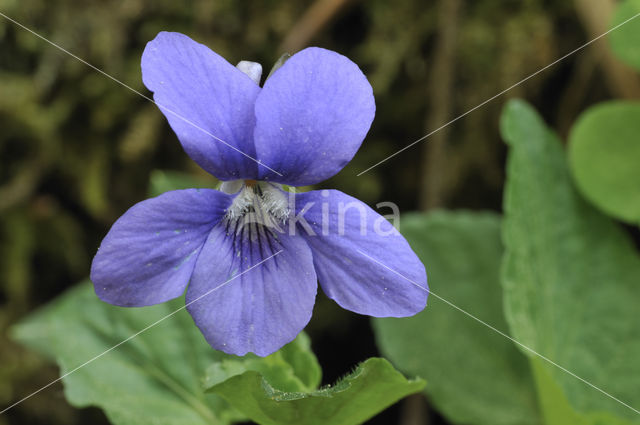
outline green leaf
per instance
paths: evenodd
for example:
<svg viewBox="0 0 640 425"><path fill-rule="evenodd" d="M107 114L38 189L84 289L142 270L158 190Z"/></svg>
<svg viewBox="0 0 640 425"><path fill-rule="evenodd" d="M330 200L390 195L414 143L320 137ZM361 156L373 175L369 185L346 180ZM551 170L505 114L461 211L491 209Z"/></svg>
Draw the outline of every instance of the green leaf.
<svg viewBox="0 0 640 425"><path fill-rule="evenodd" d="M186 173L174 171L162 170L154 170L151 174L150 179L149 194L152 198L168 191L192 188L212 188L216 186L217 182L215 179L206 177L199 177Z"/></svg>
<svg viewBox="0 0 640 425"><path fill-rule="evenodd" d="M563 149L557 137L548 129L534 110L522 101L511 101L504 109L501 125L502 134L510 146L505 197L505 217L503 232L506 250L502 273L506 316L514 337L522 343L636 409L640 407L640 390L637 383L640 372L640 323L637 318L640 301L640 260L631 241L617 224L584 201L573 187ZM534 368L542 396L548 396L549 382L557 383L556 391L586 423L640 423L640 415L558 368L536 359ZM546 409L545 414L550 424L574 423L556 413L564 409ZM540 370L552 378L541 377Z"/></svg>
<svg viewBox="0 0 640 425"><path fill-rule="evenodd" d="M632 19L625 23L610 33L609 36L612 48L617 57L629 65L640 70L640 16L635 16L640 14L640 0L626 0L620 4L615 13L611 27L615 27L630 19Z"/></svg>
<svg viewBox="0 0 640 425"><path fill-rule="evenodd" d="M141 424L172 425L225 424L247 418L214 394L205 394L202 386L205 373L207 383L220 382L249 370L257 370L269 377L280 390L310 391L318 386L321 376L320 368L310 346L309 338L303 333L279 351L265 358L249 355L244 357L230 356L212 349L206 342L184 308L183 298L151 307L137 308L121 308L104 303L97 298L90 283L83 283L62 296L40 311L32 315L13 328L13 338L56 360L60 366L62 375L69 372L144 329L148 329L64 378L65 394L71 404L78 407L100 406L114 424L123 425ZM168 317L156 325L149 327L164 317Z"/></svg>
<svg viewBox="0 0 640 425"><path fill-rule="evenodd" d="M212 349L206 342L186 311L183 309L64 378L65 395L71 404L78 407L101 406L113 424L130 425L141 424L172 425L225 424L234 419L245 418L214 394L204 394L201 378L209 364L233 357ZM106 304L97 298L90 283L83 283L60 297L42 310L32 315L13 328L13 338L56 360L63 374L69 372L122 341L184 306L183 298L156 306L140 308L123 308Z"/></svg>
<svg viewBox="0 0 640 425"><path fill-rule="evenodd" d="M374 319L378 346L402 371L423 376L430 384L424 389L434 406L453 423L488 425L540 424L534 386L527 360L509 340L460 312L432 295L427 308L414 317L398 319ZM500 218L495 214L463 212L455 213L435 212L431 214L402 217L402 232L422 261L428 266L429 282L433 292L505 333L507 326L502 311L502 296L499 281L499 272L503 249L500 239Z"/></svg>
<svg viewBox="0 0 640 425"><path fill-rule="evenodd" d="M619 101L600 104L586 111L579 119L573 128L570 137L569 156L572 173L578 187L584 196L605 212L617 218L638 224L640 224L640 103Z"/></svg>
<svg viewBox="0 0 640 425"><path fill-rule="evenodd" d="M264 358L249 354L243 358L225 359L210 366L207 370L203 387L208 388L223 382L233 376L241 374L249 370L259 372L278 390L290 392L307 392L315 390L321 382L321 370L316 358L310 348L310 341L306 334L301 334L298 338L275 353Z"/></svg>
<svg viewBox="0 0 640 425"><path fill-rule="evenodd" d="M589 419L575 411L569 403L562 389L554 379L549 369L543 360L538 358L531 358L531 363L538 391L539 402L545 418L544 423L548 425L564 425L568 424L575 425L587 425L592 423Z"/></svg>
<svg viewBox="0 0 640 425"><path fill-rule="evenodd" d="M371 358L361 364L349 375L333 386L310 392L286 392L278 390L259 372L249 371L212 386L208 390L219 395L252 420L262 425L353 425L361 423L407 395L419 391L426 384L421 380L408 381L385 360L378 358Z"/></svg>

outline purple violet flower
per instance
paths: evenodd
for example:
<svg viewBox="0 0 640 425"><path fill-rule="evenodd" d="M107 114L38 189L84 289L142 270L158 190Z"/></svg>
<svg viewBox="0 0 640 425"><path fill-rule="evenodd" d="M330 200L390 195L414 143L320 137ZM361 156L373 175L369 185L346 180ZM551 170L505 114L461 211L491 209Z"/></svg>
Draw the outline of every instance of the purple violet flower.
<svg viewBox="0 0 640 425"><path fill-rule="evenodd" d="M264 357L294 339L310 320L319 283L326 294L344 308L362 314L379 317L403 317L415 314L426 306L427 286L425 268L404 239L385 218L358 200L333 189L293 194L282 190L282 185L299 186L315 184L334 175L352 159L369 129L376 110L371 87L358 66L340 54L320 48L307 48L292 56L260 88L260 65L242 61L237 68L203 45L179 33L162 32L146 46L142 59L143 80L189 156L208 172L223 181L220 191L209 189L172 191L136 204L118 219L105 237L92 263L91 276L97 295L106 302L121 306L145 306L164 302L186 293L187 309L212 348L241 356L250 351Z"/></svg>

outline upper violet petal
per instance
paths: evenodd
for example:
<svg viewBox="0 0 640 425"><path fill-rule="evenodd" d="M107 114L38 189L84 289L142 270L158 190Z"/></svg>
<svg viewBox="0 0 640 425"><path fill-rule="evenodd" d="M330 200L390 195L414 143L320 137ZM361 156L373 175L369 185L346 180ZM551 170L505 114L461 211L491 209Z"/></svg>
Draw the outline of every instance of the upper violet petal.
<svg viewBox="0 0 640 425"><path fill-rule="evenodd" d="M281 233L273 234L253 222L238 231L221 223L213 229L200 254L186 296L187 308L197 325L213 348L232 354L241 355L252 352L260 356L269 355L294 339L310 320L317 290L317 281L310 249L302 238Z"/></svg>
<svg viewBox="0 0 640 425"><path fill-rule="evenodd" d="M278 175L263 167L259 169L260 179L298 186L314 184L333 176L351 160L360 146L369 129L375 115L375 104L371 86L356 64L338 53L319 48L307 48L288 59L266 82L255 103L256 125L254 135L258 159L283 175Z"/></svg>
<svg viewBox="0 0 640 425"><path fill-rule="evenodd" d="M298 217L298 230L312 249L315 267L321 287L327 296L344 308L358 313L378 317L403 317L413 315L425 308L428 293L427 278L424 266L406 241L387 220L360 201L336 190L324 190L296 194L296 213Z"/></svg>
<svg viewBox="0 0 640 425"><path fill-rule="evenodd" d="M168 192L157 197L140 202L132 207L116 221L104 239L93 261L90 276L97 294L103 301L120 306L145 306L164 302L182 295L192 274L193 268L201 248L213 226L221 220L233 197L211 189L188 189Z"/></svg>
<svg viewBox="0 0 640 425"><path fill-rule="evenodd" d="M154 93L154 100L162 111L189 156L207 171L222 180L257 177L258 166L253 138L253 130L255 125L254 104L261 88L245 74L207 47L180 33L160 32L145 48L141 62L143 81L146 87Z"/></svg>

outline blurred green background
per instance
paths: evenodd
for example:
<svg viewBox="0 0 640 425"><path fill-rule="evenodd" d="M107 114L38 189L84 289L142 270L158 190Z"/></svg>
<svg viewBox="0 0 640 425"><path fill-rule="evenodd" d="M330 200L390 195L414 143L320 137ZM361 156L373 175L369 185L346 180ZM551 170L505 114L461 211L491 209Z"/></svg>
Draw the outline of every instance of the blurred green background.
<svg viewBox="0 0 640 425"><path fill-rule="evenodd" d="M438 0L369 0L263 1L199 0L178 3L170 0L70 1L0 0L0 11L140 92L148 94L141 81L140 58L145 45L161 30L180 31L205 44L235 64L242 59L260 62L267 71L281 54L314 45L338 51L355 61L369 78L376 96L377 114L371 130L356 157L342 172L321 186L340 189L372 205L384 201L396 202L403 212L436 208L501 209L505 148L498 134L498 117L506 97L520 96L534 104L548 123L564 137L577 115L589 105L610 98L640 98L639 76L614 59L604 39L584 49L360 177L355 176L405 146L479 104L607 30L616 0ZM217 183L189 159L156 106L0 16L0 407L7 405L57 378L57 368L7 339L8 326L87 276L91 259L111 223L129 207L147 197L153 183L158 188L171 172L183 172L211 187ZM308 331L324 371L323 382L331 382L377 351L367 318L345 312L321 295ZM105 423L98 409L75 410L65 403L59 383L0 417L0 424L60 424ZM415 395L370 422L410 425L418 403L422 417L434 424L447 423Z"/></svg>

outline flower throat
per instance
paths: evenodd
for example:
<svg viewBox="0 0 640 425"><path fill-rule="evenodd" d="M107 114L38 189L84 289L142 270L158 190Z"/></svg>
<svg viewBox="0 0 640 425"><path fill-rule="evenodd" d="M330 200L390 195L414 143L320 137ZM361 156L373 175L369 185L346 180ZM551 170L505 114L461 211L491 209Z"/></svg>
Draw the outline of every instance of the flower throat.
<svg viewBox="0 0 640 425"><path fill-rule="evenodd" d="M238 193L226 213L225 218L227 224L236 228L237 233L250 224L256 224L271 229L281 231L282 226L286 224L291 212L288 202L286 193L282 190L281 185L255 180L237 180L222 183L220 190L226 193Z"/></svg>

